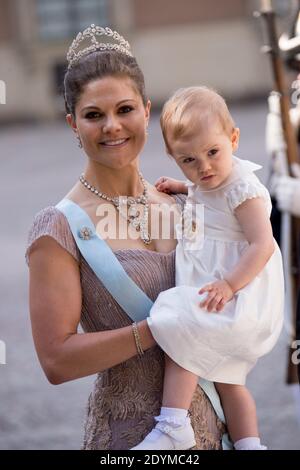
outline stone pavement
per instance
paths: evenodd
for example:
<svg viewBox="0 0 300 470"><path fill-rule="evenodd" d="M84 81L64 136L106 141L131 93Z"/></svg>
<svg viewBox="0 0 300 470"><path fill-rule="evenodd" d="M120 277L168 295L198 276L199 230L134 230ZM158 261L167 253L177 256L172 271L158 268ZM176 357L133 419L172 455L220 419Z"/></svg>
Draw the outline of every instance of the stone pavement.
<svg viewBox="0 0 300 470"><path fill-rule="evenodd" d="M5 341L7 349L7 365L0 365L0 449L79 449L82 437L85 407L94 376L57 386L50 385L43 374L34 350L31 334L28 309L28 273L24 258L24 253L28 229L36 212L45 206L57 203L72 185L82 170L84 158L77 146L74 137L63 122L7 128L0 130L1 206L1 225L0 238L2 268L0 275L0 340ZM248 383L256 399L262 439L271 449L300 449L300 428L293 393L299 393L299 389L285 385L286 350L287 336L285 331L273 352L260 361L249 377ZM231 109L241 132L241 144L237 155L259 162L266 162L264 147L264 131L266 108L265 103L253 103ZM181 176L173 162L165 156L160 136L157 116L153 116L148 143L141 159L141 168L146 177L152 182L161 175ZM267 165L264 166L263 179L267 176Z"/></svg>

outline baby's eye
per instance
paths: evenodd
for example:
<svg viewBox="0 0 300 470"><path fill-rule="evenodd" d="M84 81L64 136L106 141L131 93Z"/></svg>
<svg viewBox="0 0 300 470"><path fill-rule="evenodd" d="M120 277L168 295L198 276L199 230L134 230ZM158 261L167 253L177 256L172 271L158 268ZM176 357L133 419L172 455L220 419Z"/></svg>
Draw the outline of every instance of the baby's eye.
<svg viewBox="0 0 300 470"><path fill-rule="evenodd" d="M218 149L213 149L208 152L208 156L214 156L218 153Z"/></svg>
<svg viewBox="0 0 300 470"><path fill-rule="evenodd" d="M189 163L195 160L193 159L195 158L189 157L183 159L183 163Z"/></svg>
<svg viewBox="0 0 300 470"><path fill-rule="evenodd" d="M134 109L130 106L127 105L123 106L120 108L119 107L119 112L122 113L128 113L132 111Z"/></svg>

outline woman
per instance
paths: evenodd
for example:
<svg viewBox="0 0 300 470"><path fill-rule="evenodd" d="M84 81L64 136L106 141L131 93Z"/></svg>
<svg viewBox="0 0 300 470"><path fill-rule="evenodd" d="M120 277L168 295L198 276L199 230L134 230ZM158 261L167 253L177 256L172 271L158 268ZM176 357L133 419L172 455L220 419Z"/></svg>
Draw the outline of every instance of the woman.
<svg viewBox="0 0 300 470"><path fill-rule="evenodd" d="M27 255L30 271L30 308L34 341L41 364L48 379L53 385L98 373L94 388L89 399L83 448L119 450L133 448L153 427L153 418L160 408L163 380L163 354L156 345L145 319L132 324L129 312L124 310L106 287L106 279L99 279L90 265L98 253L98 248L93 251L90 264L77 248L91 238L97 244L101 238L135 285L153 302L160 292L174 286L175 239L163 235L151 221L156 220L161 204L168 208L159 214L160 225L172 224L175 198L159 192L139 174L139 157L145 144L151 104L146 98L143 75L131 53L128 43L116 33L92 25L74 40L68 54L69 67L65 77L66 119L87 156L85 172L64 199L76 211L91 221L90 227L83 226L79 232L72 231L70 222L59 206L45 208L36 217L30 232ZM198 386L191 409L192 421L195 430L198 449L219 448L224 425L217 418L202 390ZM78 52L81 40L92 38L92 45ZM110 43L105 45L97 43L96 36L110 36ZM117 200L120 195L128 197L125 207L128 211L128 216ZM90 234L97 225L98 239ZM79 323L83 326L84 334L77 333ZM131 296L124 289L124 298Z"/></svg>

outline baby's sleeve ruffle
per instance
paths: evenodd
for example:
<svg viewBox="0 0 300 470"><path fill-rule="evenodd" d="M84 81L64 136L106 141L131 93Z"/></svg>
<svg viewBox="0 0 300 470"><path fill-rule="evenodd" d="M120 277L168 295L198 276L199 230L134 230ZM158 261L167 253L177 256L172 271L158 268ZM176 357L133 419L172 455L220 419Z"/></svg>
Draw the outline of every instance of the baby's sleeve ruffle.
<svg viewBox="0 0 300 470"><path fill-rule="evenodd" d="M48 236L52 238L63 248L67 251L78 261L80 260L80 254L66 218L63 213L54 207L50 206L42 210L36 215L29 231L27 247L25 255L26 263L29 264L29 257L32 249L36 241L42 237Z"/></svg>
<svg viewBox="0 0 300 470"><path fill-rule="evenodd" d="M271 199L268 190L260 183L255 183L251 181L245 181L238 183L225 193L228 203L229 207L232 212L245 201L251 199L258 198L262 198L265 202L268 213L271 214L272 206Z"/></svg>

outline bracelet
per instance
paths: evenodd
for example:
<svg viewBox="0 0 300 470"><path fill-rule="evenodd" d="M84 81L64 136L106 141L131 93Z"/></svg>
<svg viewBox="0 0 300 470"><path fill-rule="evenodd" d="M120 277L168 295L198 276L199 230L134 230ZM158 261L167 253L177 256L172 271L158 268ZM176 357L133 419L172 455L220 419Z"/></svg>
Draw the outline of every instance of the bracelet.
<svg viewBox="0 0 300 470"><path fill-rule="evenodd" d="M144 354L144 351L141 344L141 341L138 329L137 324L138 323L134 322L132 324L132 329L135 341L138 354L141 356Z"/></svg>

